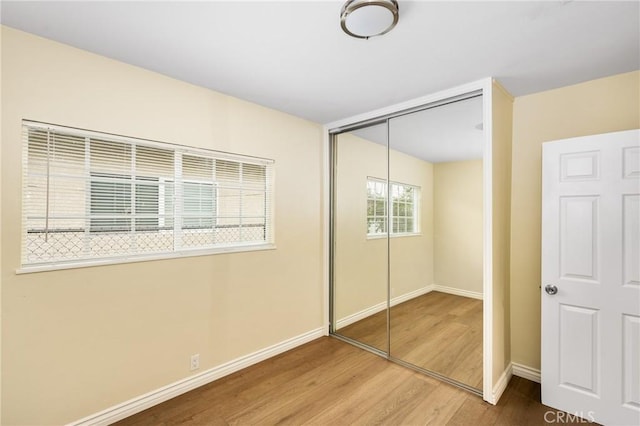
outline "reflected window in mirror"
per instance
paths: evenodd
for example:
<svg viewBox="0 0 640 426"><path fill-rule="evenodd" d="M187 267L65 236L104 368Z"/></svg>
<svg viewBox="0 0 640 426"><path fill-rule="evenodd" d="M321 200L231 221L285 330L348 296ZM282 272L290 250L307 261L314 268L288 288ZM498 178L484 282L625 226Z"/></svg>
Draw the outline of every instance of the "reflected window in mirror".
<svg viewBox="0 0 640 426"><path fill-rule="evenodd" d="M379 178L367 177L367 238L384 237L387 233L387 218L391 217L391 224L390 235L395 236L419 234L419 201L420 187L397 182L390 182L390 191L388 191L386 181ZM391 204L387 203L387 196L391 196Z"/></svg>
<svg viewBox="0 0 640 426"><path fill-rule="evenodd" d="M372 236L385 235L387 232L386 222L387 212L387 195L386 182L372 178L367 178L367 235Z"/></svg>

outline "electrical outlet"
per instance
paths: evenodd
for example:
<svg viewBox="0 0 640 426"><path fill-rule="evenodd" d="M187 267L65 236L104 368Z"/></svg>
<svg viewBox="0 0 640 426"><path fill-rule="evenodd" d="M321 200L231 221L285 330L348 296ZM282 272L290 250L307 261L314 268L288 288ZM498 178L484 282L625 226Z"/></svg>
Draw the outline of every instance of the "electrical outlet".
<svg viewBox="0 0 640 426"><path fill-rule="evenodd" d="M199 354L195 354L190 356L190 369L191 371L199 369Z"/></svg>

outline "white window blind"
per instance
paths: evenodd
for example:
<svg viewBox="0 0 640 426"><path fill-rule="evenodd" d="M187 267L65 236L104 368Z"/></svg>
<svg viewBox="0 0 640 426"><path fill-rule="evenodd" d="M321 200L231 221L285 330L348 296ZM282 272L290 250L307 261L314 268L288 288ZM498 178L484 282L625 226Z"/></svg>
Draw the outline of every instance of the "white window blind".
<svg viewBox="0 0 640 426"><path fill-rule="evenodd" d="M367 236L387 235L388 218L391 218L391 228L388 232L392 235L413 234L419 232L419 201L420 187L391 181L389 189L385 180L369 177L367 181ZM391 203L386 202L390 196Z"/></svg>
<svg viewBox="0 0 640 426"><path fill-rule="evenodd" d="M265 159L191 148L28 121L23 121L23 228L22 267L75 263L100 259L125 259L158 254L183 254L203 250L252 248L273 243L273 161Z"/></svg>

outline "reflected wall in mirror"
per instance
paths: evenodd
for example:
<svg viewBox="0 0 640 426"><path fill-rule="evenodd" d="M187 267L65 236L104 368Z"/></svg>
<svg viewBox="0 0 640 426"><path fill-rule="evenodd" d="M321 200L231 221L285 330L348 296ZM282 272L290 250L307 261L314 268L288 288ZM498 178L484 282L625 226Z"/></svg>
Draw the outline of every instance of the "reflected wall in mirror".
<svg viewBox="0 0 640 426"><path fill-rule="evenodd" d="M418 213L426 224L415 236L411 233L403 234L403 214L407 212L400 203L391 213L393 226L398 228L397 238L391 237L389 255L391 266L389 283L391 291L390 330L390 356L453 380L472 388L482 389L482 354L483 230L483 167L482 97L480 96L389 119L389 151L402 153L413 161L389 159L389 180L418 186L423 208Z"/></svg>
<svg viewBox="0 0 640 426"><path fill-rule="evenodd" d="M385 122L362 130L362 135L353 132L341 133L334 138L333 149L333 236L332 257L333 267L332 282L333 316L332 321L334 333L384 352L388 353L388 302L388 248L386 234L386 183L388 170L387 153L387 126ZM369 140L368 133L383 136L375 143Z"/></svg>

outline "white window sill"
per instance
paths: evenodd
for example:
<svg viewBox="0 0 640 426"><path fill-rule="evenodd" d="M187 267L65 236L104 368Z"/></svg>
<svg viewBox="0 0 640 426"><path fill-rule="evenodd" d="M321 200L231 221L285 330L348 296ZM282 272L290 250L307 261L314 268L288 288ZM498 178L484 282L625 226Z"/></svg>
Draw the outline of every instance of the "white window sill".
<svg viewBox="0 0 640 426"><path fill-rule="evenodd" d="M255 251L272 250L276 249L275 244L266 243L262 244L237 246L232 246L216 248L187 250L183 251L158 254L140 255L133 255L103 259L74 260L70 261L61 261L56 263L46 264L26 265L16 270L16 274L23 274L59 270L71 269L128 263L134 263L150 261L212 255L229 253L250 252Z"/></svg>
<svg viewBox="0 0 640 426"><path fill-rule="evenodd" d="M416 233L402 233L390 234L389 237L392 238L411 237L415 237L422 236L422 233L418 232L414 232ZM376 240L385 239L387 238L387 234L377 234L373 235L367 235L366 239L369 240Z"/></svg>

